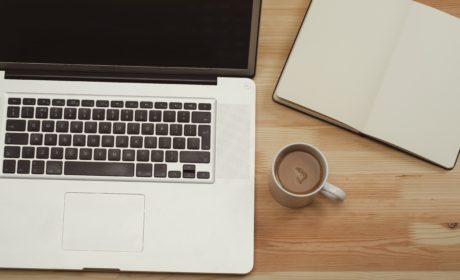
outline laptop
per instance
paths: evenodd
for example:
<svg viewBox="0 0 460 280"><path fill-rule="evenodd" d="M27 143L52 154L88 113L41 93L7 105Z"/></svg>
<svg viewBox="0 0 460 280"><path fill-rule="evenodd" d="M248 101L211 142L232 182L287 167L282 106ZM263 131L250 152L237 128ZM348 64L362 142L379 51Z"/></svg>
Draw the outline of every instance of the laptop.
<svg viewBox="0 0 460 280"><path fill-rule="evenodd" d="M59 0L15 1L0 0L0 148L0 267L25 269L246 274L253 269L254 249L255 84L251 79L254 75L261 0L177 0L159 1Z"/></svg>

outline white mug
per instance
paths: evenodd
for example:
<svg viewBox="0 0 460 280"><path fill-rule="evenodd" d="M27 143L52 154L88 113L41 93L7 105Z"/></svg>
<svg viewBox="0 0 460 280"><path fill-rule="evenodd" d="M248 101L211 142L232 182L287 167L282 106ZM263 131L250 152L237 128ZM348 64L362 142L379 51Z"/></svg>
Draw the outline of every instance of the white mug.
<svg viewBox="0 0 460 280"><path fill-rule="evenodd" d="M320 193L332 200L341 202L345 200L346 194L342 189L327 182L329 171L327 162L325 156L314 146L303 143L294 143L296 144L291 144L285 147L278 152L273 161L272 168L272 181L270 185L270 190L274 199L284 206L290 208L301 208L307 206L312 203L316 195ZM276 169L279 160L289 153L297 151L303 151L315 157L319 161L322 171L322 176L318 187L308 193L300 194L293 193L284 188L277 176Z"/></svg>

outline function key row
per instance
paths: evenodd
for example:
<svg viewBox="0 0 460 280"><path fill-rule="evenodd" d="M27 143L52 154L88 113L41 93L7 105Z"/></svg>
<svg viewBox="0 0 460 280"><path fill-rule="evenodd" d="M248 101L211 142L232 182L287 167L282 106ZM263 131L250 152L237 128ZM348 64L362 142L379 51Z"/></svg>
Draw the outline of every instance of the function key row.
<svg viewBox="0 0 460 280"><path fill-rule="evenodd" d="M117 108L130 108L137 109L135 108L152 109L166 109L179 110L183 109L188 110L197 110L208 111L212 109L212 105L209 103L202 103L198 104L194 103L166 102L150 102L128 101L88 100L68 99L69 100L61 99L46 99L22 98L8 98L8 105L27 105L31 106L35 105L44 106L50 106L48 105L63 107L63 106L74 107L89 107L110 108L108 107Z"/></svg>

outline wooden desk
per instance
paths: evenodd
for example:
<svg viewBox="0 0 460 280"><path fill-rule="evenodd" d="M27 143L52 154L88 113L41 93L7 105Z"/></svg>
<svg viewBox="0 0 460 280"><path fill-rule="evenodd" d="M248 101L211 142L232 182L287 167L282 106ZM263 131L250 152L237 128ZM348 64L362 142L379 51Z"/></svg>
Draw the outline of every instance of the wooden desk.
<svg viewBox="0 0 460 280"><path fill-rule="evenodd" d="M387 147L273 103L271 98L274 87L309 2L308 0L264 0L257 76L258 96L256 220L255 263L254 272L244 279L387 279L391 278L410 279L460 279L460 224L460 182L460 163L455 170L449 172ZM271 161L276 151L284 145L296 141L303 141L316 145L323 150L330 162L331 176L329 181L344 188L348 194L348 199L342 206L320 199L311 207L301 210L284 209L272 200L267 187ZM7 271L0 271L0 279L224 279L237 279L232 276L200 276L178 275L82 273L74 272ZM422 2L460 17L460 0L422 0Z"/></svg>

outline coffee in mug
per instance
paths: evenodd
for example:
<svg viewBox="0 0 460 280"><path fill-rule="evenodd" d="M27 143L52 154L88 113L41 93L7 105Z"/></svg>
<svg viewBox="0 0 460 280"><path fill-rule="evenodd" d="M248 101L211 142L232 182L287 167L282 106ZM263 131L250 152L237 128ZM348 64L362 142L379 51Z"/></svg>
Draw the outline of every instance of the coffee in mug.
<svg viewBox="0 0 460 280"><path fill-rule="evenodd" d="M287 207L292 208L297 208L306 206L312 203L316 194L321 193L332 200L341 201L345 199L345 192L337 187L327 183L328 173L328 167L327 162L323 154L316 147L302 143L297 143L285 147L278 153L273 162L272 171L272 182L270 188L272 195L278 202Z"/></svg>

